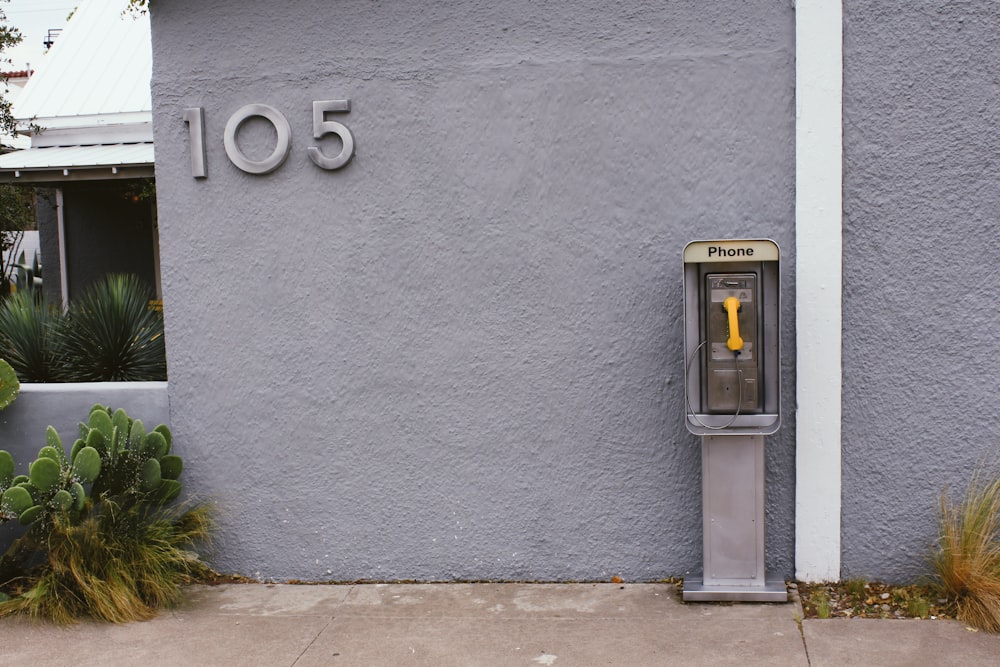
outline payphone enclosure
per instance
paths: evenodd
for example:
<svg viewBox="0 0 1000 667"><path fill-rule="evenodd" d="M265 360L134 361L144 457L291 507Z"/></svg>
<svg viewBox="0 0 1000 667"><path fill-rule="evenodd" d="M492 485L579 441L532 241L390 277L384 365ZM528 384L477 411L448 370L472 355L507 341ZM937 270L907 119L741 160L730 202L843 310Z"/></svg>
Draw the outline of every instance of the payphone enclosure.
<svg viewBox="0 0 1000 667"><path fill-rule="evenodd" d="M764 501L765 473L764 436L776 432L780 425L779 288L779 248L772 240L693 241L684 248L685 423L689 431L702 437L703 577L685 577L682 596L685 601L787 601L787 592L783 580L768 580L765 569Z"/></svg>
<svg viewBox="0 0 1000 667"><path fill-rule="evenodd" d="M689 431L698 435L721 434L772 434L780 427L779 300L779 249L772 240L693 241L684 248L685 423ZM739 341L732 340L738 332Z"/></svg>

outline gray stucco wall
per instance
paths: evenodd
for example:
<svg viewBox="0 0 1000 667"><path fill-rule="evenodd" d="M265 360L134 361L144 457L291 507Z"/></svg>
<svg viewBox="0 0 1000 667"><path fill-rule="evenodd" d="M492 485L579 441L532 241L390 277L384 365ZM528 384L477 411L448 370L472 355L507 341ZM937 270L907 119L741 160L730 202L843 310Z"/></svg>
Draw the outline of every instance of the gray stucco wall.
<svg viewBox="0 0 1000 667"><path fill-rule="evenodd" d="M845 175L843 515L843 575L896 580L914 579L927 571L926 554L935 538L937 498L946 485L960 492L976 465L995 462L1000 430L996 405L1000 351L1000 316L993 282L1000 257L1000 243L996 234L1000 197L997 175L1000 141L996 120L1000 103L1000 34L994 2L845 1Z"/></svg>
<svg viewBox="0 0 1000 667"><path fill-rule="evenodd" d="M191 489L219 500L221 529L212 561L218 569L274 578L339 579L652 579L701 571L700 448L683 426L681 249L694 238L771 237L784 249L785 406L792 390L794 56L792 3L607 2L293 2L169 0L152 11L158 206L173 428ZM273 105L289 119L293 146L287 163L267 176L248 176L228 162L221 137L232 112L250 102ZM789 578L793 570L794 415L786 414L782 431L767 443L768 573ZM312 100L351 98L352 111L332 118L349 126L358 144L355 160L342 171L324 172L309 162ZM205 108L208 179L192 179L183 108ZM260 158L274 145L265 125L250 123L240 138L245 152Z"/></svg>

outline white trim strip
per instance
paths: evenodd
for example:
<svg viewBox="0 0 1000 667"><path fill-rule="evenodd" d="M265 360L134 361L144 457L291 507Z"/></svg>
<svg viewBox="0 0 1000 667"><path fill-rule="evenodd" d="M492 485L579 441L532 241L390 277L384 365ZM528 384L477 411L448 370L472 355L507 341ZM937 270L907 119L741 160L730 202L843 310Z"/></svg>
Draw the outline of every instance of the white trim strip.
<svg viewBox="0 0 1000 667"><path fill-rule="evenodd" d="M843 68L843 8L841 0L797 0L796 7L796 337L797 408L796 417L796 578L811 582L840 580L841 564L841 401L842 379L841 356L842 334L842 90Z"/></svg>

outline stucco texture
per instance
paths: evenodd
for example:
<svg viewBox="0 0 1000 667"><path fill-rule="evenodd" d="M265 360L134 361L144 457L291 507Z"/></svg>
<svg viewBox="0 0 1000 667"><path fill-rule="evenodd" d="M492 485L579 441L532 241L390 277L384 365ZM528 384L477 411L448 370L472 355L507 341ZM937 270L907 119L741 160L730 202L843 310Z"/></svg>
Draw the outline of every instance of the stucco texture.
<svg viewBox="0 0 1000 667"><path fill-rule="evenodd" d="M173 429L189 487L218 501L220 529L212 557L217 569L280 579L554 580L623 578L643 580L701 572L700 443L683 426L681 250L698 238L774 238L784 250L785 304L793 304L794 47L791 3L601 2L288 2L171 0L152 7L156 176ZM293 146L285 164L267 176L243 173L226 158L222 133L229 115L249 102L273 105L289 119ZM794 417L789 414L779 435L767 438L768 570L780 578L793 572ZM358 151L346 169L325 172L310 163L305 147L318 143L332 155L337 141L312 139L312 100L351 99L351 113L330 116L352 131ZM183 108L204 107L208 177L193 179ZM252 121L239 136L246 155L261 157L274 146L273 129ZM792 314L786 308L783 345L792 358ZM785 363L784 391L795 387L790 363Z"/></svg>
<svg viewBox="0 0 1000 667"><path fill-rule="evenodd" d="M997 176L1000 135L997 131L997 110L1000 106L1000 26L994 3L848 0L845 4L844 138L845 142L844 237L843 574L892 581L910 581L928 572L927 555L935 540L938 497L947 486L956 497L978 465L995 465L999 431L996 403L1000 352L1000 310L995 306L993 281L1000 256L996 222L1000 204Z"/></svg>

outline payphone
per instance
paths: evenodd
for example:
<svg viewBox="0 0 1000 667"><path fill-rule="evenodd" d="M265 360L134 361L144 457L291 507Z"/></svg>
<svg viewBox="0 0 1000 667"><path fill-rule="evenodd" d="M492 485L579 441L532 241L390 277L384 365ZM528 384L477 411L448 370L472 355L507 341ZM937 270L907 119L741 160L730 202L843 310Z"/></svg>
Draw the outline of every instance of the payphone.
<svg viewBox="0 0 1000 667"><path fill-rule="evenodd" d="M773 434L780 425L780 380L778 325L778 246L771 240L694 241L684 249L685 346L686 426L693 434L704 435L714 433Z"/></svg>
<svg viewBox="0 0 1000 667"><path fill-rule="evenodd" d="M779 292L779 248L771 239L695 241L684 248L685 423L688 430L702 438L703 549L704 565L703 578L685 577L682 599L693 601L727 600L786 601L788 596L783 581L768 581L764 565L764 436L776 432L780 425Z"/></svg>

